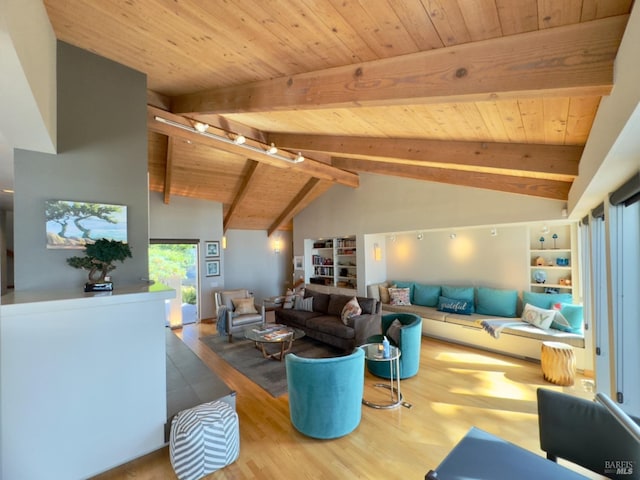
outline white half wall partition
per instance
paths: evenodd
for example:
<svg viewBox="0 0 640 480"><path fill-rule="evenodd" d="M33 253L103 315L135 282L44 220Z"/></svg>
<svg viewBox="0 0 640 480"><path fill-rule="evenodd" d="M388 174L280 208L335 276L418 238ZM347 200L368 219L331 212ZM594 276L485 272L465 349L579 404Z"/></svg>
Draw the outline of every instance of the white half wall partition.
<svg viewBox="0 0 640 480"><path fill-rule="evenodd" d="M175 296L175 291L159 285L138 287L119 288L113 292L82 294L47 292L14 293L3 296L0 310L0 479L78 479L90 477L162 447L167 413L166 401L165 300Z"/></svg>

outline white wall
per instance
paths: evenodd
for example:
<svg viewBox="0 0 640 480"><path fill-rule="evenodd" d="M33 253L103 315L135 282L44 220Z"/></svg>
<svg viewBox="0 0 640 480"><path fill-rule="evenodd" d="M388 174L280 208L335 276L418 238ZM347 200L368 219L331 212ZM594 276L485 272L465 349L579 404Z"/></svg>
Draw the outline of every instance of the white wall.
<svg viewBox="0 0 640 480"><path fill-rule="evenodd" d="M285 231L278 231L268 238L266 231L231 230L227 232L227 247L224 253L223 273L225 277L225 289L246 288L253 292L255 297L258 302L267 297L284 294L287 287L291 287L293 274L291 232ZM280 239L281 250L279 254L274 254L274 244L276 237Z"/></svg>
<svg viewBox="0 0 640 480"><path fill-rule="evenodd" d="M486 268L496 269L491 263L502 251L524 263L527 258L525 250L512 251L509 236L523 236L520 248L525 249L529 242L523 230L506 231L496 238L480 240L480 233L472 233L471 227L484 226L490 227L516 223L554 221L560 220L564 202L508 193L399 178L362 174L360 178L360 188L354 189L336 185L326 194L315 201L294 218L294 255L304 255L304 239L356 234L359 246L358 253L359 276L358 292L366 295L366 285L377 282L384 273L389 276L425 278L430 277L443 279L480 282L486 277ZM443 230L448 229L468 229L476 244L476 255L482 258L470 271L464 263L451 263L453 252L448 251L449 244L439 240L441 234L429 235L425 245L438 248L412 251L411 255L424 255L424 258L412 257L406 262L398 257L388 258L391 253L388 234L386 238L386 272L371 260L372 241L362 242L363 236L395 233ZM512 273L507 265L500 266L502 278L495 283L518 289L527 275L521 262L519 273ZM494 249L496 242L501 246Z"/></svg>
<svg viewBox="0 0 640 480"><path fill-rule="evenodd" d="M150 239L184 239L199 240L200 261L199 266L200 277L199 282L200 287L199 294L200 303L199 320L215 318L215 308L213 296L213 291L223 287L225 282L224 269L221 267L221 276L209 277L205 276L205 241L221 241L223 216L222 203L177 196L172 196L168 205L164 203L163 194L156 192L149 192L150 212ZM221 248L221 264L223 264L224 253Z"/></svg>
<svg viewBox="0 0 640 480"><path fill-rule="evenodd" d="M497 228L497 236L492 236L489 228L474 228L443 230L423 232L423 239L418 241L416 233L398 234L394 242L386 241L387 273L389 280L411 280L428 284L442 285L479 286L519 290L529 290L529 272L528 249L529 243L528 228L524 226L504 226ZM455 232L457 238L451 239L450 234Z"/></svg>

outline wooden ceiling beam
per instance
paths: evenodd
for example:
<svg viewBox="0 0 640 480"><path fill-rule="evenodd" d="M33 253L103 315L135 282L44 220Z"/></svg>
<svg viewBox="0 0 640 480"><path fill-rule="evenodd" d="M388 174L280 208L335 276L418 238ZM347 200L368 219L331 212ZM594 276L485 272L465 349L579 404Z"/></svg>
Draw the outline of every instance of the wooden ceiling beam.
<svg viewBox="0 0 640 480"><path fill-rule="evenodd" d="M613 85L613 65L628 18L627 14L583 23L546 29L356 64L300 74L238 86L226 87L172 97L172 112L184 114L236 113L348 107L480 101L547 96L600 96L609 94Z"/></svg>
<svg viewBox="0 0 640 480"><path fill-rule="evenodd" d="M571 182L504 175L499 175L483 172L453 170L444 168L424 167L412 165L402 165L394 163L374 162L365 160L345 158L334 158L334 163L342 168L355 171L410 178L420 180L472 187L539 197L558 200L567 200Z"/></svg>
<svg viewBox="0 0 640 480"><path fill-rule="evenodd" d="M192 127L190 120L152 106L147 105L147 126L150 131L156 132L164 135L183 138L190 141L206 145L235 154L244 158L249 157L254 160L279 168L292 169L310 176L355 188L359 186L359 180L357 174L338 169L331 165L308 158L303 162L294 164L265 155L255 154L239 145L224 143L211 138L170 125L155 120L155 115L187 126ZM247 143L265 149L267 145L247 138ZM227 133L214 127L210 127L209 131L224 137Z"/></svg>
<svg viewBox="0 0 640 480"><path fill-rule="evenodd" d="M320 183L320 180L316 178L311 178L302 188L275 220L268 229L267 236L271 236L279 227L289 221L306 205L305 200L311 196Z"/></svg>
<svg viewBox="0 0 640 480"><path fill-rule="evenodd" d="M237 207L248 193L252 183L256 178L255 174L261 163L253 160L249 160L246 170L243 174L243 180L233 201L223 220L223 233L227 233L226 232Z"/></svg>
<svg viewBox="0 0 640 480"><path fill-rule="evenodd" d="M364 159L410 163L426 166L441 164L452 167L460 165L504 172L517 171L519 175L525 176L529 174L555 180L572 181L578 174L578 166L584 146L576 146L531 144L516 144L484 142L447 141L420 139L365 137L283 134L271 133L268 140L277 144L294 150L328 152L335 156L346 156Z"/></svg>

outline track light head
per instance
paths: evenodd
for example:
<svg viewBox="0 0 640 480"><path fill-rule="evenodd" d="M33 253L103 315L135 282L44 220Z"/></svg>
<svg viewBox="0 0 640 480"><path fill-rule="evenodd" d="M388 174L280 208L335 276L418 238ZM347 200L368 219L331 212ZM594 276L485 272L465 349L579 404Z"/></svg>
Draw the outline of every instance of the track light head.
<svg viewBox="0 0 640 480"><path fill-rule="evenodd" d="M245 138L242 134L238 134L233 140L235 144L240 145L244 144L246 141L246 136Z"/></svg>
<svg viewBox="0 0 640 480"><path fill-rule="evenodd" d="M300 163L304 161L305 159L299 151L294 160L295 163Z"/></svg>
<svg viewBox="0 0 640 480"><path fill-rule="evenodd" d="M274 143L271 143L270 147L266 150L267 153L271 155L277 154L278 150Z"/></svg>
<svg viewBox="0 0 640 480"><path fill-rule="evenodd" d="M205 123L198 122L194 122L194 127L198 132L203 133L207 131L209 127L209 125Z"/></svg>

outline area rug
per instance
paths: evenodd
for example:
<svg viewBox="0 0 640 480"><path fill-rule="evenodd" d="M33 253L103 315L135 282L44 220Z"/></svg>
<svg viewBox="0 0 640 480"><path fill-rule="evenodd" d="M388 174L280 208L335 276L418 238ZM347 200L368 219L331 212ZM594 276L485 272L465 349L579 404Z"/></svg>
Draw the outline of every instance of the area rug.
<svg viewBox="0 0 640 480"><path fill-rule="evenodd" d="M287 387L285 365L285 361L280 361L264 358L260 350L256 348L254 342L243 339L234 339L233 343L229 343L226 336L211 335L199 338L202 342L237 370L269 393L275 398L287 393ZM343 355L344 351L307 337L295 341L290 352L302 357L312 358L333 357Z"/></svg>

